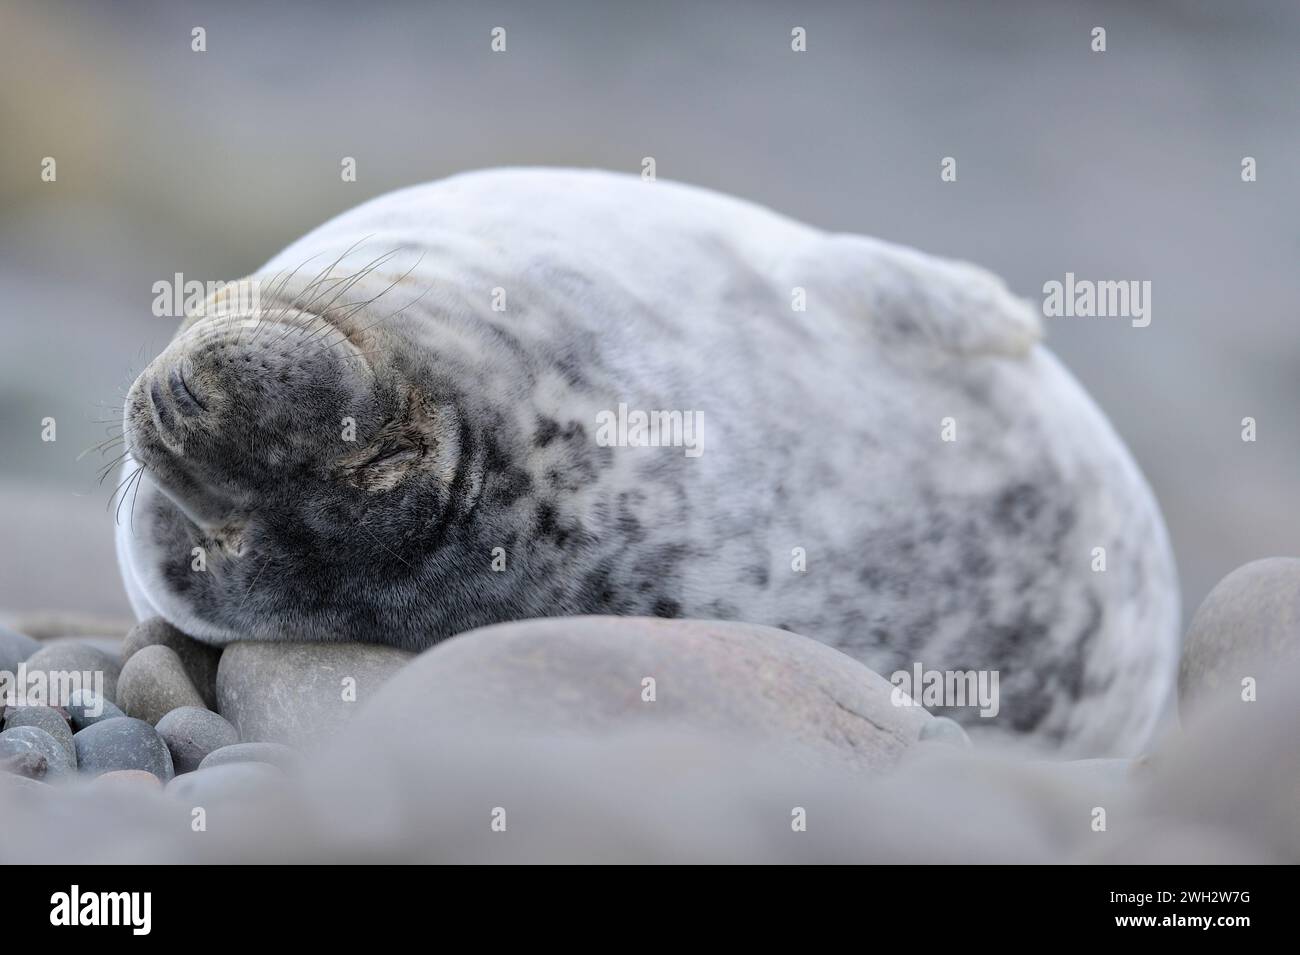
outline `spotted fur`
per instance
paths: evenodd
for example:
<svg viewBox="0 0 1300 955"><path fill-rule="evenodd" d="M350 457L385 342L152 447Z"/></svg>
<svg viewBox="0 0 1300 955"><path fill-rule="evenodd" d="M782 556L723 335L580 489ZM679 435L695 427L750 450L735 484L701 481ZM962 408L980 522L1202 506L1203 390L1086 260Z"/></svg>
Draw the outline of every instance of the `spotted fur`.
<svg viewBox="0 0 1300 955"><path fill-rule="evenodd" d="M334 219L285 250L256 275L264 289L260 316L191 321L134 385L127 406L128 448L147 467L134 518L118 531L123 572L138 614L159 612L202 640L366 640L419 649L481 624L544 615L600 613L732 618L783 627L825 641L888 675L895 668L998 669L1002 684L998 727L1068 751L1125 752L1140 746L1168 705L1177 653L1177 584L1161 518L1146 483L1102 414L1041 344L1036 315L985 271L856 236L826 234L746 203L689 187L595 172L503 169L393 192ZM689 458L681 448L600 447L595 438L599 413L619 407L703 412L704 454ZM1107 571L1091 570L1094 547L1106 548ZM957 440L941 441L942 419L955 419ZM207 570L193 571L193 548L205 548ZM807 311L791 308L795 287L806 290ZM343 419L355 421L355 441L342 439Z"/></svg>

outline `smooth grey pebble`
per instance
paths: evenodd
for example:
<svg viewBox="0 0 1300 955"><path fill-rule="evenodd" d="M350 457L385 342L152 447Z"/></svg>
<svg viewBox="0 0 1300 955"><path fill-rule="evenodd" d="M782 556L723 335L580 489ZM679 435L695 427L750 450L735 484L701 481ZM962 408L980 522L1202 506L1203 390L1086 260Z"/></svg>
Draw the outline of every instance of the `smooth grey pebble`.
<svg viewBox="0 0 1300 955"><path fill-rule="evenodd" d="M199 805L233 799L241 799L260 794L284 779L284 772L277 767L259 762L247 762L212 766L176 777L165 788L166 794L195 805Z"/></svg>
<svg viewBox="0 0 1300 955"><path fill-rule="evenodd" d="M116 656L86 643L69 641L43 645L25 661L28 672L41 671L45 672L62 671L93 674L102 674L103 695L111 701L116 698L118 680L121 669ZM90 686L82 688L93 689L96 685L93 681ZM50 701L62 705L64 701Z"/></svg>
<svg viewBox="0 0 1300 955"><path fill-rule="evenodd" d="M70 757L59 740L46 731L35 726L20 726L0 732L0 764L18 756L20 762L31 754L43 757L48 762L44 778L53 779L69 774L75 770L75 757Z"/></svg>
<svg viewBox="0 0 1300 955"><path fill-rule="evenodd" d="M937 716L923 726L919 735L919 740L923 742L931 742L969 748L972 744L970 738L960 724L947 717Z"/></svg>
<svg viewBox="0 0 1300 955"><path fill-rule="evenodd" d="M145 647L156 645L166 646L176 653L193 684L203 698L204 704L208 709L217 709L216 681L221 648L191 638L160 617L153 617L140 622L130 630L123 642L121 650L123 663Z"/></svg>
<svg viewBox="0 0 1300 955"><path fill-rule="evenodd" d="M177 653L164 645L151 645L143 648L131 656L122 668L118 684L117 704L126 714L155 725L167 713L181 707L205 707L202 696L195 687Z"/></svg>
<svg viewBox="0 0 1300 955"><path fill-rule="evenodd" d="M197 769L207 756L215 751L238 743L238 734L233 725L218 714L201 707L186 706L175 709L163 716L156 725L156 731L163 739L172 755L175 771L179 774L192 772Z"/></svg>
<svg viewBox="0 0 1300 955"><path fill-rule="evenodd" d="M78 731L103 720L125 717L125 713L113 703L88 690L78 690L71 693L67 707L72 727Z"/></svg>
<svg viewBox="0 0 1300 955"><path fill-rule="evenodd" d="M41 643L26 635L5 627L0 626L0 670L11 672L16 671L17 665L25 660L37 651Z"/></svg>
<svg viewBox="0 0 1300 955"><path fill-rule="evenodd" d="M9 709L6 713L3 726L5 731L22 726L32 726L43 730L59 742L74 767L76 762L76 752L72 731L66 719L57 709L47 706L23 706Z"/></svg>
<svg viewBox="0 0 1300 955"><path fill-rule="evenodd" d="M296 766L299 758L298 752L287 745L270 742L245 742L225 746L212 752L202 760L199 768L204 769L222 765L252 762L272 765L288 770Z"/></svg>
<svg viewBox="0 0 1300 955"><path fill-rule="evenodd" d="M74 735L79 766L82 772L96 776L113 770L136 769L152 773L165 783L174 776L173 762L168 748L153 726L142 720L129 717L118 717L97 722Z"/></svg>

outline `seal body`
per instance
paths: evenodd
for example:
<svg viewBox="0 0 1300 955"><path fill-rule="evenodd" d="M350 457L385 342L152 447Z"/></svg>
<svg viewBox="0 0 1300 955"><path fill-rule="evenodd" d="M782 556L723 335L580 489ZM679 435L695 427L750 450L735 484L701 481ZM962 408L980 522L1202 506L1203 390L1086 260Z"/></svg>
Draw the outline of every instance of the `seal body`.
<svg viewBox="0 0 1300 955"><path fill-rule="evenodd" d="M1000 701L992 719L970 706L942 710L970 726L1019 733L1068 751L1119 752L1138 748L1168 709L1177 663L1177 583L1164 528L1149 488L1104 416L1043 345L1036 313L987 271L858 236L826 234L760 207L696 188L591 171L504 170L468 174L386 195L339 216L292 245L255 274L262 300L251 314L192 318L131 389L125 421L132 462L145 465L132 518L119 524L119 553L134 606L215 644L242 639L368 640L416 649L482 624L546 615L611 614L734 619L782 627L822 640L880 671L996 671Z"/></svg>

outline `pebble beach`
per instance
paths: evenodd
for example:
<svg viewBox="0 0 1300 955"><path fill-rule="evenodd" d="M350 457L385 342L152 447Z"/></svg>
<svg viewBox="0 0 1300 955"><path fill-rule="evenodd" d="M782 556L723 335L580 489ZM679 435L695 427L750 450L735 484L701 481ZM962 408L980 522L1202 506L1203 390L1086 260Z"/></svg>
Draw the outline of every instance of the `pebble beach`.
<svg viewBox="0 0 1300 955"><path fill-rule="evenodd" d="M157 617L119 634L58 634L57 615L35 627L42 640L10 627L0 631L0 672L75 672L102 674L103 696L80 690L62 705L7 706L0 734L0 862L284 862L379 858L402 861L1269 863L1299 861L1300 704L1288 690L1300 673L1300 559L1254 561L1229 575L1208 595L1186 630L1179 684L1179 719L1141 758L1059 760L976 742L953 720L897 703L888 679L831 648L784 631L739 623L596 617L519 621L462 634L419 654L365 644L235 643L219 649L192 640Z"/></svg>

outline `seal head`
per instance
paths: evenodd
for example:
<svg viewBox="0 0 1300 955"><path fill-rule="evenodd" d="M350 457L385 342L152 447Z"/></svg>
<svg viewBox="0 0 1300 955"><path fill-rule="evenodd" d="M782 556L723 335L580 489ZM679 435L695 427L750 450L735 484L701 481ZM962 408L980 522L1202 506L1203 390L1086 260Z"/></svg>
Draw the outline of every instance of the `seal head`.
<svg viewBox="0 0 1300 955"><path fill-rule="evenodd" d="M362 312L327 318L284 305L253 315L193 319L137 379L127 395L124 427L130 459L146 471L142 502L149 511L142 538L132 540L130 560L156 609L195 635L223 643L268 631L278 637L344 638L378 624L383 611L391 611L390 590L417 562L407 545L427 525L454 519L453 504L467 509L466 494L452 495L462 467L460 414L453 402L440 402L428 389L430 368L396 360L415 351L392 348L393 330L369 331ZM357 568L367 568L366 587L356 586ZM275 586L256 587L258 577L275 579ZM183 547L192 555L189 563L175 559Z"/></svg>

